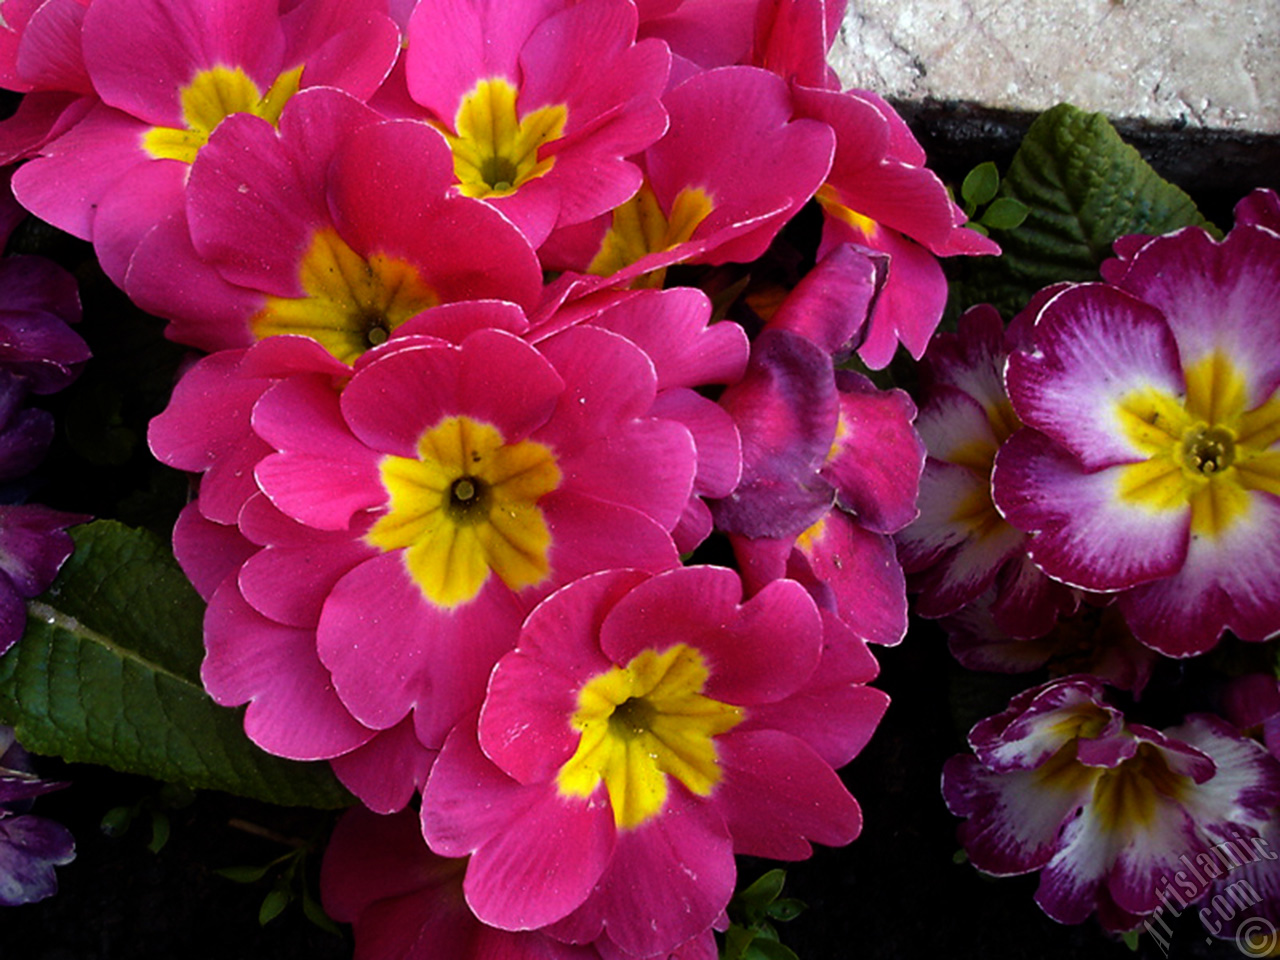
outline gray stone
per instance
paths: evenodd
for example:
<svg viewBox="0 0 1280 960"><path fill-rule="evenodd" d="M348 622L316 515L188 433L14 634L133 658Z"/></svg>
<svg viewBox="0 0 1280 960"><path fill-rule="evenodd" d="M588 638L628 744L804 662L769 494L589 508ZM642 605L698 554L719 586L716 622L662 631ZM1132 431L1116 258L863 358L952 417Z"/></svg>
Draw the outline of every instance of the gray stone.
<svg viewBox="0 0 1280 960"><path fill-rule="evenodd" d="M1039 111L1064 101L1117 118L1255 133L1280 133L1280 0L892 0L852 0L830 58L845 86L870 89L894 100L961 100L1004 110Z"/></svg>

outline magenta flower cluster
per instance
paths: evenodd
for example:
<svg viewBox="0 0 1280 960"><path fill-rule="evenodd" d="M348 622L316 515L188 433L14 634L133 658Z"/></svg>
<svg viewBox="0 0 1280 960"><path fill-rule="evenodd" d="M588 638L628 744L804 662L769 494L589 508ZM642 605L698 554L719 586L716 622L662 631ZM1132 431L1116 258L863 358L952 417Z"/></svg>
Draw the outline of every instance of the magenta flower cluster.
<svg viewBox="0 0 1280 960"><path fill-rule="evenodd" d="M27 95L0 135L19 201L39 217L91 243L105 271L139 306L168 320L168 337L200 351L149 432L154 455L199 483L173 534L175 555L207 603L203 683L218 703L247 706L244 729L260 747L284 757L326 761L363 804L340 824L323 869L327 908L355 925L358 957L711 958L735 882L736 853L792 860L858 836L861 811L835 771L862 749L887 705L867 643L896 644L906 631L906 583L891 537L913 520L925 452L909 397L836 366L856 352L870 368L884 368L900 343L918 358L939 320L947 290L936 256L998 252L994 243L969 229L899 116L874 94L841 90L824 60L844 5L814 0L719 3L673 0L387 1L8 0L0 42L0 81ZM825 224L815 266L802 277L752 290L750 316L721 319L710 295L721 266L758 261L800 209L814 200ZM738 569L719 564L712 534L730 544Z"/></svg>

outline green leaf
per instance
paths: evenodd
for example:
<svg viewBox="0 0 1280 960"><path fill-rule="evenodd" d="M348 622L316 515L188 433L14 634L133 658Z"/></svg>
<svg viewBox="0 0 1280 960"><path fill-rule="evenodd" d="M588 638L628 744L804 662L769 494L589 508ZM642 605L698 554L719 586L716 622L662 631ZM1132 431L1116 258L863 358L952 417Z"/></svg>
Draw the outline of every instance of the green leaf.
<svg viewBox="0 0 1280 960"><path fill-rule="evenodd" d="M148 849L153 853L159 853L167 843L171 834L171 822L168 816L161 812L153 812L151 824L152 829L151 838L148 844Z"/></svg>
<svg viewBox="0 0 1280 960"><path fill-rule="evenodd" d="M1140 936L1141 934L1139 930L1134 930L1121 933L1121 940L1131 951L1136 952L1138 949Z"/></svg>
<svg viewBox="0 0 1280 960"><path fill-rule="evenodd" d="M308 892L304 890L301 899L303 913L312 924L329 933L340 936L341 932L337 925L327 914L319 902Z"/></svg>
<svg viewBox="0 0 1280 960"><path fill-rule="evenodd" d="M995 162L987 161L973 168L964 179L961 189L961 195L970 213L978 207L990 203L996 194L1001 182Z"/></svg>
<svg viewBox="0 0 1280 960"><path fill-rule="evenodd" d="M784 886L786 875L785 870L779 868L768 871L740 893L739 898L748 909L754 907L762 908L776 899L780 894Z"/></svg>
<svg viewBox="0 0 1280 960"><path fill-rule="evenodd" d="M270 756L250 742L242 730L242 711L217 706L200 686L203 605L175 563L167 545L150 533L110 521L100 521L73 529L77 549L47 593L29 604L27 633L0 660L0 721L15 727L21 742L35 753L60 756L68 761L94 763L194 788L217 789L279 804L337 807L353 802L325 764L293 762Z"/></svg>
<svg viewBox="0 0 1280 960"><path fill-rule="evenodd" d="M721 960L741 960L754 938L754 932L735 923L726 931L724 948L721 954Z"/></svg>
<svg viewBox="0 0 1280 960"><path fill-rule="evenodd" d="M292 894L288 886L277 886L268 893L262 902L259 913L259 925L264 926L283 911L292 898Z"/></svg>
<svg viewBox="0 0 1280 960"><path fill-rule="evenodd" d="M254 883L263 878L267 872L274 864L268 864L261 866L244 866L215 869L214 873L236 883L247 884Z"/></svg>
<svg viewBox="0 0 1280 960"><path fill-rule="evenodd" d="M751 943L744 955L744 960L798 960L797 955L789 948L776 941L757 939Z"/></svg>
<svg viewBox="0 0 1280 960"><path fill-rule="evenodd" d="M103 817L100 823L100 829L105 836L114 838L122 836L127 833L137 813L137 808L130 806L118 806L109 810Z"/></svg>
<svg viewBox="0 0 1280 960"><path fill-rule="evenodd" d="M1036 291L1060 280L1083 281L1099 279L1098 265L1111 255L1111 246L1118 237L1129 234L1162 234L1190 225L1211 227L1185 192L1162 179L1120 136L1101 113L1090 114L1064 103L1045 112L1031 126L1001 183L1000 196L1022 202L1029 210L1026 218L1016 229L1006 229L983 219L1004 252L1000 258L977 258L960 266L953 292L954 307L962 309L979 302L992 302L1008 317L1019 311Z"/></svg>
<svg viewBox="0 0 1280 960"><path fill-rule="evenodd" d="M1002 197L995 200L984 213L981 219L982 225L994 229L1010 230L1014 229L1023 223L1030 212L1028 207L1020 201L1009 197Z"/></svg>
<svg viewBox="0 0 1280 960"><path fill-rule="evenodd" d="M801 900L793 898L783 898L773 901L766 909L766 914L772 919L782 922L788 922L798 917L808 906Z"/></svg>

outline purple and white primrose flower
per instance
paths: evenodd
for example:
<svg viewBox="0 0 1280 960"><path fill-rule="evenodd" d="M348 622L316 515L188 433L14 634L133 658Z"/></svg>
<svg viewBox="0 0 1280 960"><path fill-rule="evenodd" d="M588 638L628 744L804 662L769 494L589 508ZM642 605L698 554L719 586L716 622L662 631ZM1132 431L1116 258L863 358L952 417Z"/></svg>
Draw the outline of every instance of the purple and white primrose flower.
<svg viewBox="0 0 1280 960"><path fill-rule="evenodd" d="M1143 241L1128 237L1120 246L1122 259L1103 270L1112 282L1065 285L1042 298L1026 345L1010 356L1005 379L1014 411L1028 428L1010 437L997 455L992 483L994 502L1008 521L1029 535L1027 550L1036 564L1053 578L1091 591L1118 592L1116 602L1137 638L1168 656L1185 657L1205 652L1229 629L1243 640L1260 641L1280 631L1280 271L1280 234L1260 224L1267 212L1258 200L1222 242L1197 227Z"/></svg>
<svg viewBox="0 0 1280 960"><path fill-rule="evenodd" d="M926 618L948 617L982 599L997 632L1015 638L1035 638L1051 630L1060 615L1073 609L1078 601L1074 592L1044 576L1026 556L1026 535L1003 519L991 498L991 475L998 448L1022 426L1011 405L1001 377L1006 360L1026 335L1032 314L1024 310L1006 329L996 308L981 304L964 313L955 332L934 335L919 369L925 396L916 425L929 453L920 482L920 517L895 536L910 591L918 594L915 611Z"/></svg>
<svg viewBox="0 0 1280 960"><path fill-rule="evenodd" d="M1049 916L1060 923L1080 923L1096 910L1100 924L1112 931L1132 930L1161 906L1160 895L1188 859L1210 854L1219 845L1258 836L1280 799L1280 766L1259 744L1239 735L1229 724L1210 714L1194 714L1179 726L1161 731L1130 721L1103 700L1103 685L1093 677L1078 674L1018 694L1003 713L977 723L968 737L975 754L952 757L943 768L943 794L952 813L967 819L958 832L971 861L979 870L1002 877L1041 870L1036 901Z"/></svg>

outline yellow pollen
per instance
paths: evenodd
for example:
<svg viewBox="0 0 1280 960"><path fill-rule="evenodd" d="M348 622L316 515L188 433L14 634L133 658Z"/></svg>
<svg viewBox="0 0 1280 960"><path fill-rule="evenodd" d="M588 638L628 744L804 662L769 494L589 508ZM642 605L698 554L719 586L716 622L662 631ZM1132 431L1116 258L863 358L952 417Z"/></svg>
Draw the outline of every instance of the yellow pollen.
<svg viewBox="0 0 1280 960"><path fill-rule="evenodd" d="M263 307L250 320L250 328L257 339L283 334L305 335L318 341L338 359L349 364L370 348L383 343L400 324L440 301L432 288L421 279L415 266L379 253L366 259L353 251L332 227L317 231L299 266L299 282L304 292L299 298L268 296Z"/></svg>
<svg viewBox="0 0 1280 960"><path fill-rule="evenodd" d="M417 459L387 456L380 463L381 480L389 496L388 510L366 534L366 541L382 551L403 549L406 568L428 602L449 609L476 598L492 572L514 591L542 582L549 574L550 532L538 504L540 498L558 487L562 475L549 448L530 440L507 443L495 427L466 417L452 417L425 432L419 441Z"/></svg>
<svg viewBox="0 0 1280 960"><path fill-rule="evenodd" d="M555 157L539 157L540 147L562 138L567 120L567 108L562 104L540 107L520 117L517 112L517 89L504 78L488 78L480 81L463 99L455 116L453 130L441 128L454 156L454 171L464 195L480 199L510 195L531 180L544 176L554 167Z"/></svg>
<svg viewBox="0 0 1280 960"><path fill-rule="evenodd" d="M180 99L185 128L153 127L143 137L142 147L155 159L174 159L190 164L218 125L227 117L237 113L249 113L277 125L285 104L299 89L303 65L280 74L265 95L249 76L239 67L228 67L219 65L196 74L188 85L181 90Z"/></svg>
<svg viewBox="0 0 1280 960"><path fill-rule="evenodd" d="M577 750L556 775L558 790L566 797L589 798L604 782L618 828L633 829L661 813L669 793L668 777L674 777L696 796L709 796L721 777L713 738L735 727L745 716L743 709L702 695L709 673L701 653L686 644L676 644L663 651L644 650L623 667L616 667L591 679L581 688L571 726L581 734Z"/></svg>

